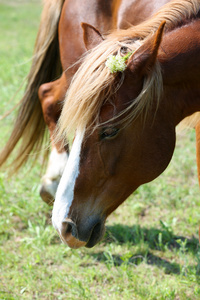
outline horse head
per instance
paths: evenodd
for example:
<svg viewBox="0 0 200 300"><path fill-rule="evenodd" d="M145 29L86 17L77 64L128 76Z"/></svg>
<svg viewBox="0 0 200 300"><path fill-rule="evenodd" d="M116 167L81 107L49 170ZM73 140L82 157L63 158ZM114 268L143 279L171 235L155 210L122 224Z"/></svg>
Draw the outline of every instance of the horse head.
<svg viewBox="0 0 200 300"><path fill-rule="evenodd" d="M178 32L164 33L165 22L162 22L155 33L143 41L133 38L125 39L115 42L115 47L110 51L113 55L126 56L129 52L133 53L127 58L125 71L112 73L104 59L110 55L108 47L110 41L102 41L99 47L104 44L101 57L102 61L98 69L98 61L99 57L98 47L88 55L87 71L82 67L75 78L69 91L60 119L60 134L66 134L70 125L76 127L76 134L69 159L59 185L53 210L52 220L63 241L73 248L77 248L83 246L92 247L101 239L104 232L106 218L134 191L141 185L151 181L160 175L168 165L172 157L175 145L175 127L182 119L194 112L196 108L183 104L183 95L187 94L185 89L181 89L174 106L176 86L179 77L173 68L175 55L179 58L186 48L182 46L182 39L190 28L184 28L180 39L174 39ZM92 30L91 26L87 31L85 38L86 43L92 39L86 35ZM92 40L99 40L99 33L94 29L92 35L98 34L97 38ZM170 40L176 40L174 47L168 44ZM70 100L76 101L71 105ZM167 40L163 40L166 34Z"/></svg>

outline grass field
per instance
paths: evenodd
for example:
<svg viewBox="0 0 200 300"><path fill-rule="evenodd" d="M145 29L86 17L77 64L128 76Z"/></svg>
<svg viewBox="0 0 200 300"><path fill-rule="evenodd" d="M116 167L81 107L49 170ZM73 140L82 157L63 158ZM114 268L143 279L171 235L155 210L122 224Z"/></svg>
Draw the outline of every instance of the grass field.
<svg viewBox="0 0 200 300"><path fill-rule="evenodd" d="M38 192L41 169L39 163L30 170L27 166L16 176L8 180L6 170L0 172L0 299L12 300L25 299L123 299L127 300L134 299L138 300L143 299L180 299L191 300L200 299L200 252L198 244L198 229L200 222L200 199L195 160L195 133L193 129L183 134L178 136L176 149L172 162L165 172L155 181L139 188L129 199L111 215L107 223L107 231L103 241L91 249L72 250L62 244L51 224L51 208L41 201ZM28 72L41 11L40 1L0 1L0 116L21 98L22 90L9 104L9 100L15 93ZM0 148L4 145L13 123L14 113L5 120L0 122Z"/></svg>

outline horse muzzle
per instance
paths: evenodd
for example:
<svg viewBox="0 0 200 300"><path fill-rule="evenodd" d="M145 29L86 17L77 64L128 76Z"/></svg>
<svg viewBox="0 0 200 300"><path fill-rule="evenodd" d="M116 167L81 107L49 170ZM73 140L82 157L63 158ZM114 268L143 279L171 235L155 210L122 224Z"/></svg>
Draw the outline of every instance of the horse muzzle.
<svg viewBox="0 0 200 300"><path fill-rule="evenodd" d="M40 192L40 196L44 202L45 202L49 205L52 206L54 202L56 192L59 182L59 180L49 180L51 179L44 181L41 186L40 189L39 194Z"/></svg>
<svg viewBox="0 0 200 300"><path fill-rule="evenodd" d="M58 228L57 230L61 238L61 240L71 248L76 249L84 246L90 248L94 246L100 241L103 236L105 229L105 221L106 220L95 217L88 217L88 219L81 223L77 224L70 219L67 218L67 219L62 222L60 230Z"/></svg>

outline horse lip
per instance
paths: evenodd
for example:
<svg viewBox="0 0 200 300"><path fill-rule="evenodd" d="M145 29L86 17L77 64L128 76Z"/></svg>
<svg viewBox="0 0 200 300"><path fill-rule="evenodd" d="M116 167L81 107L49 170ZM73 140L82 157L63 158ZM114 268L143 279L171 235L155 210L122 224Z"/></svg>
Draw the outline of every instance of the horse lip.
<svg viewBox="0 0 200 300"><path fill-rule="evenodd" d="M105 226L104 223L100 223L100 221L94 228L88 241L85 246L85 247L90 248L94 247L102 238L104 234L105 230Z"/></svg>

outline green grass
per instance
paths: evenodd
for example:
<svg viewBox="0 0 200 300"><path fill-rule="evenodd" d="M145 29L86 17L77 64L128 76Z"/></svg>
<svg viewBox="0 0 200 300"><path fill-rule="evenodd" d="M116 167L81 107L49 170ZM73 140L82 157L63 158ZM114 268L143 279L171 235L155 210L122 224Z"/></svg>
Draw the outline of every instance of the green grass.
<svg viewBox="0 0 200 300"><path fill-rule="evenodd" d="M103 241L91 249L72 250L62 244L51 224L51 209L40 199L38 192L40 177L40 164L29 170L28 166L16 176L8 181L6 171L0 173L0 299L49 299L123 299L127 300L134 299L181 299L189 300L200 299L200 252L198 244L198 231L200 216L200 202L195 160L195 131L191 130L178 137L177 146L172 162L165 172L155 181L141 187L112 214L107 223L107 231ZM0 52L0 115L13 106L22 94L22 90L8 105L9 100L15 93L28 72L41 11L41 7L38 1L0 1L0 39L1 43ZM0 147L4 145L14 117L13 114L0 123Z"/></svg>

